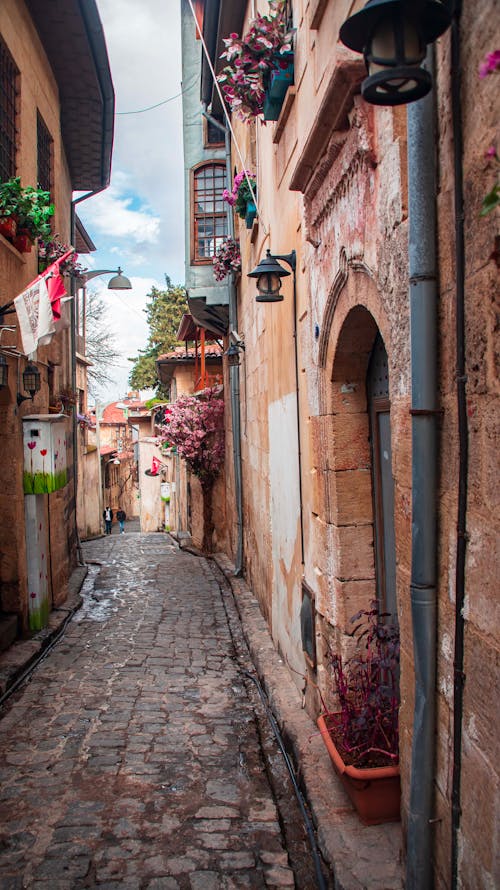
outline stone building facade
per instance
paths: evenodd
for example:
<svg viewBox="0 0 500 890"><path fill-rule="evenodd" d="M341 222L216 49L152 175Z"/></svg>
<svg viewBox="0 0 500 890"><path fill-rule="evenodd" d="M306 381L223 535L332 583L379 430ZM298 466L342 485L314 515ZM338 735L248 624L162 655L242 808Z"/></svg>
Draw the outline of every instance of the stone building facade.
<svg viewBox="0 0 500 890"><path fill-rule="evenodd" d="M428 782L432 801L432 827L425 826L432 857L432 878L437 888L495 885L495 818L499 782L492 730L498 720L498 705L488 692L498 673L497 571L498 523L498 366L498 209L482 218L482 200L494 184L496 172L484 156L497 136L499 70L479 79L480 62L499 45L499 23L491 0L457 5L445 34L435 43L431 123L436 127L436 151L429 163L435 175L432 196L437 215L436 268L429 274L435 287L437 379L434 406L422 411L414 381L420 343L412 343L412 288L419 276L410 282L412 230L424 184L414 182L415 118L405 107L374 107L361 98L360 86L365 74L364 61L337 40L342 23L363 3L294 0L286 5L294 31L294 84L288 87L277 121L239 121L233 113L230 170L245 168L256 173L258 216L251 229L235 217L243 268L237 287L237 330L246 347L240 356L241 469L243 496L243 571L260 604L275 643L289 665L313 718L321 708L318 690L328 699L326 652L329 645L347 655L352 651L350 617L376 598L400 625L400 739L402 847L412 846L414 786ZM435 639L428 640L426 660L436 672L428 702L419 700L419 665L415 654L416 534L412 516L421 476L434 476L432 466L418 466L414 430L424 413L436 432L435 534L436 580L430 584L436 618ZM244 33L257 12L268 13L268 3L230 3L205 1L202 33L217 71L227 35ZM247 277L269 249L290 272L293 250L297 270L282 281L283 302L256 302L255 280ZM413 762L414 720L420 709L435 722L435 757L426 776L419 775ZM235 560L235 478L229 465L226 479L229 555ZM304 597L308 600L316 645L316 664L305 658L301 622ZM214 114L223 107L207 66L202 65L202 94ZM231 435L232 416L228 404L227 433Z"/></svg>

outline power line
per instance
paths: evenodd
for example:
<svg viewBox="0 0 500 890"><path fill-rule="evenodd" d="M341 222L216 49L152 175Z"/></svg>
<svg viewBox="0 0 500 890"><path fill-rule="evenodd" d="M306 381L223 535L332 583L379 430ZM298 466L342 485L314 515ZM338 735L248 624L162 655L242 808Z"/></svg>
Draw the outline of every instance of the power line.
<svg viewBox="0 0 500 890"><path fill-rule="evenodd" d="M162 106L169 103L183 95L188 90L192 87L197 79L196 75L189 84L185 87L178 93L171 97L148 107L132 111L120 112L115 112L115 116L128 115L139 114L144 113Z"/></svg>

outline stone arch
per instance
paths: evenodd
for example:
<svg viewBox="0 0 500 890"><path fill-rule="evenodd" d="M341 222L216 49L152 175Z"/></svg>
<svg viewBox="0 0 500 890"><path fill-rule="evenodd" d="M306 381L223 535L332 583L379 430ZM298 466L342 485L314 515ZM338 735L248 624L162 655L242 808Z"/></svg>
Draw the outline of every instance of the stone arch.
<svg viewBox="0 0 500 890"><path fill-rule="evenodd" d="M370 357L378 333L390 355L389 324L373 276L363 263L344 260L332 287L323 318L322 333L324 338L320 374L319 458L315 470L323 493L318 500L322 514L317 517L325 523L329 573L328 581L317 599L317 608L326 621L324 630L327 637L334 633L341 648L346 640L345 634L351 631L348 619L360 609L366 607L377 594L377 586L374 543L374 519L370 430L367 391L367 374Z"/></svg>

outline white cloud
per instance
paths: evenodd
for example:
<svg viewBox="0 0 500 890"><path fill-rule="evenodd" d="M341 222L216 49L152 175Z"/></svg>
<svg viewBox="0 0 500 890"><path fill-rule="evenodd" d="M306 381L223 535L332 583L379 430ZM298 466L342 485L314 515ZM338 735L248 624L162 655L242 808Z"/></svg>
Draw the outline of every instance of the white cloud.
<svg viewBox="0 0 500 890"><path fill-rule="evenodd" d="M160 217L153 214L150 209L144 206L137 210L132 208L134 197L130 195L123 195L117 186L113 185L99 197L99 201L89 206L87 217L92 230L104 234L108 239L110 235L115 239L120 238L131 238L137 243L142 244L146 242L154 244L158 241L160 229Z"/></svg>

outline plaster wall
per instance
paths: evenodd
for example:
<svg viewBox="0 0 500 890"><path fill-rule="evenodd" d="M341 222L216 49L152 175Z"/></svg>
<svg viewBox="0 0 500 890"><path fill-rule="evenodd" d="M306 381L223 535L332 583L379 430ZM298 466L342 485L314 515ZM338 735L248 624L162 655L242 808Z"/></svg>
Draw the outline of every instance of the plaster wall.
<svg viewBox="0 0 500 890"><path fill-rule="evenodd" d="M54 337L50 345L37 349L36 362L41 373L41 388L33 400L16 407L16 393L22 389L21 377L26 359L8 357L9 385L0 391L0 440L9 459L0 468L0 511L2 518L0 526L0 575L1 609L19 614L21 631L27 629L27 597L24 498L22 491L22 465L23 461L21 419L24 414L47 413L52 396L64 384L70 384L69 342L68 331L64 330ZM21 74L21 86L18 111L19 147L17 158L17 171L23 185L35 185L37 173L37 109L41 114L53 138L54 200L55 205L54 230L59 232L63 240L69 241L69 207L71 199L71 184L60 129L60 110L57 86L43 49L24 2L6 0L0 6L0 33ZM74 501L74 482L71 472L69 482L65 489L50 496L52 528L51 536L54 587L53 602L57 605L66 598L68 573L76 559L76 531L73 517ZM37 274L37 250L22 255L0 235L0 289L2 305L18 295ZM16 330L3 336L2 345L21 346ZM15 314L7 316L8 323L16 324L16 318ZM72 463L72 441L69 445L68 464Z"/></svg>
<svg viewBox="0 0 500 890"><path fill-rule="evenodd" d="M145 476L145 470L151 468L153 456L164 462L160 449L153 439L141 439L139 443L139 484L140 522L141 532L155 532L163 529L165 520L165 508L164 503L161 499L161 491L160 487L162 479L161 475L157 476Z"/></svg>

